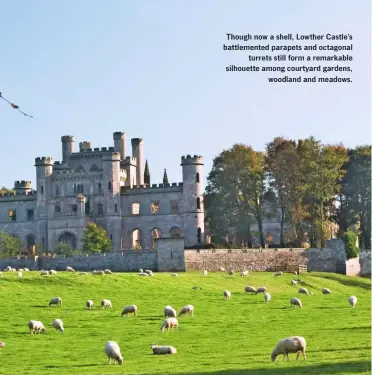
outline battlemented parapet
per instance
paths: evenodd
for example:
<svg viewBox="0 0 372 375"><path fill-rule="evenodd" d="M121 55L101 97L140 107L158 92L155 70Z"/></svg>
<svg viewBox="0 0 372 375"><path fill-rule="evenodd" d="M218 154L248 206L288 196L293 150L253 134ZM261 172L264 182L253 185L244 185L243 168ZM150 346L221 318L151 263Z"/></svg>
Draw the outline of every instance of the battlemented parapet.
<svg viewBox="0 0 372 375"><path fill-rule="evenodd" d="M120 161L121 159L121 154L118 152L113 151L113 147L112 146L112 150L108 151L107 151L103 154L102 155L102 161Z"/></svg>
<svg viewBox="0 0 372 375"><path fill-rule="evenodd" d="M38 157L36 158L35 159L35 166L50 166L54 164L53 159L52 157Z"/></svg>
<svg viewBox="0 0 372 375"><path fill-rule="evenodd" d="M186 165L190 165L188 164L194 165L196 164L200 165L204 165L203 160L203 156L199 155L195 155L191 156L192 155L181 156L181 166Z"/></svg>
<svg viewBox="0 0 372 375"><path fill-rule="evenodd" d="M125 159L125 164L128 165L137 166L137 161L136 157L128 156Z"/></svg>
<svg viewBox="0 0 372 375"><path fill-rule="evenodd" d="M79 143L79 151L82 152L86 151L87 150L92 150L92 143L89 141L84 141Z"/></svg>
<svg viewBox="0 0 372 375"><path fill-rule="evenodd" d="M163 183L157 184L152 184L151 186L145 185L141 185L140 187L132 186L134 187L126 186L122 186L121 189L121 195L132 194L138 194L161 193L182 192L183 187L183 183L179 182L180 183L162 184Z"/></svg>
<svg viewBox="0 0 372 375"><path fill-rule="evenodd" d="M54 161L53 169L54 171L59 170L64 170L69 168L68 164L64 162L56 161L55 163Z"/></svg>

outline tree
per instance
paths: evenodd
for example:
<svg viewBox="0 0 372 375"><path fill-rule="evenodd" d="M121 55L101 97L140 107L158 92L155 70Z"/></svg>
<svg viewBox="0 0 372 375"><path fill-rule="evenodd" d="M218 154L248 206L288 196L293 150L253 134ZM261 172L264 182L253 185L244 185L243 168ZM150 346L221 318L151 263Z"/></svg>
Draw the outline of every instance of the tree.
<svg viewBox="0 0 372 375"><path fill-rule="evenodd" d="M148 160L146 160L144 172L144 184L149 185L150 185L150 173L148 164Z"/></svg>
<svg viewBox="0 0 372 375"><path fill-rule="evenodd" d="M169 182L168 183L168 178L166 169L164 169L163 182L163 184L168 184Z"/></svg>
<svg viewBox="0 0 372 375"><path fill-rule="evenodd" d="M0 255L3 257L9 257L13 256L19 252L23 246L22 242L19 238L4 232L0 232Z"/></svg>
<svg viewBox="0 0 372 375"><path fill-rule="evenodd" d="M3 186L0 188L0 194L13 193L15 192L15 190L6 188L7 187Z"/></svg>
<svg viewBox="0 0 372 375"><path fill-rule="evenodd" d="M111 247L111 242L108 236L107 231L103 228L94 223L90 223L87 227L84 232L83 239L83 251L90 253L96 253L107 252Z"/></svg>
<svg viewBox="0 0 372 375"><path fill-rule="evenodd" d="M65 242L60 242L56 245L55 250L55 252L60 255L71 256L76 254L80 252L79 251L75 249L72 248L72 246Z"/></svg>
<svg viewBox="0 0 372 375"><path fill-rule="evenodd" d="M351 230L347 230L341 237L345 245L345 250L347 258L348 259L356 258L359 254L359 250L356 244L357 242L357 234Z"/></svg>

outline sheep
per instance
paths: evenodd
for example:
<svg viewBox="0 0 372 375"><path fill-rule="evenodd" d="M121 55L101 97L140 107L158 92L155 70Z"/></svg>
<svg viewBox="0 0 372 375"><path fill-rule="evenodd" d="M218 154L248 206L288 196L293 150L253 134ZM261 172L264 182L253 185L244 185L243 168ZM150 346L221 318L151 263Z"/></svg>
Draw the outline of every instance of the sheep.
<svg viewBox="0 0 372 375"><path fill-rule="evenodd" d="M3 274L4 273L0 271L0 278Z"/></svg>
<svg viewBox="0 0 372 375"><path fill-rule="evenodd" d="M45 270L41 270L40 273L40 275L45 276L49 274L49 272Z"/></svg>
<svg viewBox="0 0 372 375"><path fill-rule="evenodd" d="M55 297L51 299L49 303L49 308L52 305L62 306L62 299L59 297Z"/></svg>
<svg viewBox="0 0 372 375"><path fill-rule="evenodd" d="M52 323L52 325L56 330L58 332L64 333L64 327L63 323L61 319L55 319Z"/></svg>
<svg viewBox="0 0 372 375"><path fill-rule="evenodd" d="M235 275L234 274L234 271L232 270L231 270L227 273L231 276Z"/></svg>
<svg viewBox="0 0 372 375"><path fill-rule="evenodd" d="M143 271L148 274L149 274L149 275L153 273L152 271L147 269L148 270Z"/></svg>
<svg viewBox="0 0 372 375"><path fill-rule="evenodd" d="M326 288L322 288L322 293L325 294L331 294L331 293L330 289Z"/></svg>
<svg viewBox="0 0 372 375"><path fill-rule="evenodd" d="M116 342L112 341L108 341L105 346L105 350L104 348L105 353L108 358L108 364L111 364L111 360L112 360L115 362L113 363L118 362L118 364L123 365L123 357L121 353L119 345Z"/></svg>
<svg viewBox="0 0 372 375"><path fill-rule="evenodd" d="M2 341L0 341L0 349L1 349L7 346L6 345L3 341Z"/></svg>
<svg viewBox="0 0 372 375"><path fill-rule="evenodd" d="M172 329L172 332L175 327L178 329L178 322L177 318L173 317L174 318L168 318L163 321L161 328L161 332L165 332L163 331L165 330L169 331L169 329Z"/></svg>
<svg viewBox="0 0 372 375"><path fill-rule="evenodd" d="M107 299L103 299L101 302L101 305L102 309L107 308L113 309L112 308L112 303L111 301Z"/></svg>
<svg viewBox="0 0 372 375"><path fill-rule="evenodd" d="M95 303L91 300L87 300L86 303L86 308L89 310L91 310L94 304Z"/></svg>
<svg viewBox="0 0 372 375"><path fill-rule="evenodd" d="M75 271L72 267L68 266L66 268L67 273L68 272L76 273L75 272Z"/></svg>
<svg viewBox="0 0 372 375"><path fill-rule="evenodd" d="M293 274L296 275L299 273L296 271L294 271Z"/></svg>
<svg viewBox="0 0 372 375"><path fill-rule="evenodd" d="M179 316L185 315L189 315L193 316L194 310L194 306L192 305L186 305L182 307L178 315Z"/></svg>
<svg viewBox="0 0 372 375"><path fill-rule="evenodd" d="M264 295L265 302L268 303L271 299L271 295L269 293L265 292Z"/></svg>
<svg viewBox="0 0 372 375"><path fill-rule="evenodd" d="M357 297L353 296L352 296L350 297L349 297L348 301L350 305L354 308L356 306L357 302Z"/></svg>
<svg viewBox="0 0 372 375"><path fill-rule="evenodd" d="M291 298L290 301L290 305L295 307L298 306L300 308L302 308L302 303L300 299L296 298Z"/></svg>
<svg viewBox="0 0 372 375"><path fill-rule="evenodd" d="M94 275L105 275L105 272L102 270L93 270L92 273Z"/></svg>
<svg viewBox="0 0 372 375"><path fill-rule="evenodd" d="M225 272L225 268L221 266L220 269L221 272Z"/></svg>
<svg viewBox="0 0 372 375"><path fill-rule="evenodd" d="M164 316L167 317L173 318L173 317L175 318L177 314L175 309L172 306L168 305L164 307Z"/></svg>
<svg viewBox="0 0 372 375"><path fill-rule="evenodd" d="M306 361L306 342L304 338L299 336L295 336L280 340L275 347L271 355L271 360L274 361L277 359L278 355L283 355L283 361L286 357L289 361L288 353L297 353L296 361L298 360L301 352Z"/></svg>
<svg viewBox="0 0 372 375"><path fill-rule="evenodd" d="M153 351L153 354L160 354L158 355L167 354L176 354L177 352L176 348L172 346L159 346L156 344L151 344L150 346Z"/></svg>
<svg viewBox="0 0 372 375"><path fill-rule="evenodd" d="M232 299L231 298L231 292L227 290L224 290L223 294L225 299L228 300Z"/></svg>
<svg viewBox="0 0 372 375"><path fill-rule="evenodd" d="M208 275L208 271L206 270L204 270L202 274L204 275L202 276L207 276Z"/></svg>
<svg viewBox="0 0 372 375"><path fill-rule="evenodd" d="M150 276L146 273L142 272L143 273L138 273L139 276Z"/></svg>
<svg viewBox="0 0 372 375"><path fill-rule="evenodd" d="M20 271L18 271L18 276L19 278L22 277L23 273Z"/></svg>
<svg viewBox="0 0 372 375"><path fill-rule="evenodd" d="M257 288L257 289L255 293L257 294L259 293L263 293L267 292L267 288L265 287L261 287Z"/></svg>
<svg viewBox="0 0 372 375"><path fill-rule="evenodd" d="M193 287L192 288L192 289L196 290L200 290L203 288L195 286Z"/></svg>
<svg viewBox="0 0 372 375"><path fill-rule="evenodd" d="M304 294L308 295L311 294L306 288L302 287L300 287L298 291L299 294Z"/></svg>
<svg viewBox="0 0 372 375"><path fill-rule="evenodd" d="M29 272L29 269L28 268L24 268L25 273L26 272Z"/></svg>
<svg viewBox="0 0 372 375"><path fill-rule="evenodd" d="M177 273L173 273L173 274L170 275L176 277L179 275Z"/></svg>
<svg viewBox="0 0 372 375"><path fill-rule="evenodd" d="M49 269L49 274L52 275L57 275L57 271L52 269L50 271Z"/></svg>
<svg viewBox="0 0 372 375"><path fill-rule="evenodd" d="M18 271L19 272L24 272L24 269L23 268L19 268Z"/></svg>
<svg viewBox="0 0 372 375"><path fill-rule="evenodd" d="M274 274L275 277L280 276L284 275L283 274L283 272L281 271L277 272Z"/></svg>
<svg viewBox="0 0 372 375"><path fill-rule="evenodd" d="M243 277L248 276L248 272L249 271L245 270L241 272L241 276Z"/></svg>
<svg viewBox="0 0 372 375"><path fill-rule="evenodd" d="M293 286L298 284L298 281L294 280L291 280L291 285L293 285Z"/></svg>
<svg viewBox="0 0 372 375"><path fill-rule="evenodd" d="M143 269L139 269L138 273L139 272L140 273L144 273Z"/></svg>
<svg viewBox="0 0 372 375"><path fill-rule="evenodd" d="M106 274L112 274L112 271L108 269L105 269L104 272Z"/></svg>
<svg viewBox="0 0 372 375"><path fill-rule="evenodd" d="M256 293L257 290L255 290L257 289L251 286L246 286L245 288L245 292Z"/></svg>
<svg viewBox="0 0 372 375"><path fill-rule="evenodd" d="M138 309L136 305L127 305L129 306L125 306L122 311L121 316L122 318L124 315L128 315L126 316L129 317L129 314L132 313L136 316L137 316L137 313Z"/></svg>
<svg viewBox="0 0 372 375"><path fill-rule="evenodd" d="M31 320L30 320L28 324L29 329L31 334L38 333L45 333L46 331L46 330L42 322L41 321Z"/></svg>

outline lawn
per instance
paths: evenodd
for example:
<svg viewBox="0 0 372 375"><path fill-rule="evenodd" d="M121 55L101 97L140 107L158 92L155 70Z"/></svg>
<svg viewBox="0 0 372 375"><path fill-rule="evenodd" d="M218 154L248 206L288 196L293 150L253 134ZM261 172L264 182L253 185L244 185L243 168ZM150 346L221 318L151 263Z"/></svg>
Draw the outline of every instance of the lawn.
<svg viewBox="0 0 372 375"><path fill-rule="evenodd" d="M290 279L298 277L290 274L275 278L272 273L250 273L248 277L230 276L224 273L210 273L205 277L198 273L180 273L178 278L168 273L157 274L153 277L143 277L128 273L99 276L74 274L59 272L57 276L41 276L36 272L25 272L22 278L17 278L17 273L4 273L0 280L0 339L7 344L0 354L0 375L89 374L211 374L235 375L370 374L371 348L370 336L371 328L370 312L371 296L370 280L323 273L311 273L299 276L314 295L301 295L303 309L289 307L289 298L297 296L298 286L290 286ZM304 336L307 341L307 360L295 361L295 354L290 355L290 361L282 361L281 355L276 362L271 362L270 355L278 340L294 335ZM185 304L195 305L195 317L183 316L179 318L179 331L160 333L164 306L169 304L178 310ZM120 345L124 359L123 366L107 364L104 347L107 340L114 340ZM150 343L175 346L179 352L175 355L153 356ZM273 298L267 305L262 294L250 295L244 292L245 285L266 286ZM47 334L30 335L27 324L30 319L42 321L47 328ZM139 313L137 317L120 318L122 307L129 304L137 304ZM65 334L57 333L50 325L55 318L63 319ZM63 307L48 307L49 300L57 295L63 298ZM104 298L112 299L113 310L101 310L99 301ZM357 307L351 308L347 300L352 294L358 297ZM86 299L93 299L95 304L92 311L85 310ZM232 292L232 299L226 302L223 297L224 288ZM321 287L331 288L332 295L322 295ZM201 290L192 289L197 285Z"/></svg>

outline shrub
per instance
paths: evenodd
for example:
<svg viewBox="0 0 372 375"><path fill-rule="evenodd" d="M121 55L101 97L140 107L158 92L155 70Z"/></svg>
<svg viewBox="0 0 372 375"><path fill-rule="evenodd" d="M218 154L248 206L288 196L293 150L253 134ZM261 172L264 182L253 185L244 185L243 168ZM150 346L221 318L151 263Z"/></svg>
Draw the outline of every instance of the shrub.
<svg viewBox="0 0 372 375"><path fill-rule="evenodd" d="M357 257L359 253L359 249L357 246L357 234L349 229L344 233L341 237L345 245L345 249L347 258L348 259L356 258Z"/></svg>

